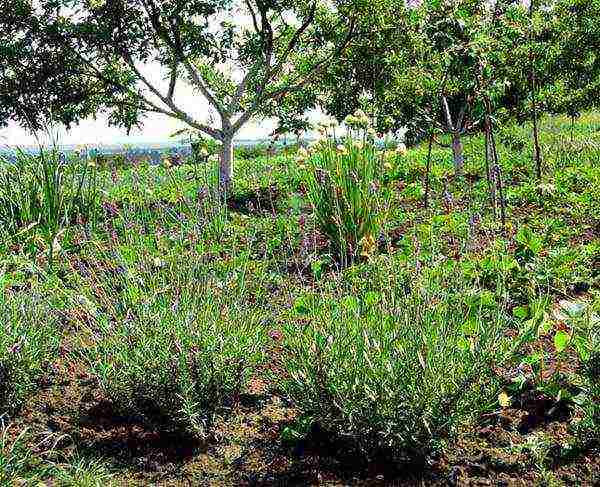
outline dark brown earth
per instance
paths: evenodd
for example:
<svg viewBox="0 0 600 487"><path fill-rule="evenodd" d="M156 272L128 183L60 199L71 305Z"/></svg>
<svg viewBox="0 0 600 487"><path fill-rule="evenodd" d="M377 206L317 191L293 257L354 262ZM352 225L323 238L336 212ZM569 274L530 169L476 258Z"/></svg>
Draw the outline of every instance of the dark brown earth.
<svg viewBox="0 0 600 487"><path fill-rule="evenodd" d="M414 462L393 463L384 459L364 460L351 455L343 444L316 428L300 443L285 445L281 439L282 429L296 418L296 411L259 379L254 379L239 401L218 420L210 437L204 443L184 432L155 423L143 417L124 417L117 414L109 401L102 397L84 370L57 364L53 377L19 417L13 435L26 426L30 432L41 436L51 434L57 439L56 447L67 459L73 454L102 459L111 466L117 485L296 486L320 485L393 486L519 486L542 485L600 486L600 445L594 437L575 450L565 450L563 446L573 439L568 426L577 420L570 405L558 403L530 388L512 399L512 405L481 417L477 427L463 432L444 449L444 454ZM547 374L561 366L567 371L577 365L549 359ZM534 348L551 346L549 335L530 345ZM511 374L510 370L499 370L500 375Z"/></svg>

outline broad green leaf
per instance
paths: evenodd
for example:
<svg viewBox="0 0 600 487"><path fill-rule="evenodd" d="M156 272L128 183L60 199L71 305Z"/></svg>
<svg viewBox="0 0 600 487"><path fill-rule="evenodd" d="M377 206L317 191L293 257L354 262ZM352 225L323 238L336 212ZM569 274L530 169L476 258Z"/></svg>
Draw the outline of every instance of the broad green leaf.
<svg viewBox="0 0 600 487"><path fill-rule="evenodd" d="M560 330L555 334L554 339L554 345L557 352L560 353L565 350L570 340L570 338L569 334L564 331Z"/></svg>

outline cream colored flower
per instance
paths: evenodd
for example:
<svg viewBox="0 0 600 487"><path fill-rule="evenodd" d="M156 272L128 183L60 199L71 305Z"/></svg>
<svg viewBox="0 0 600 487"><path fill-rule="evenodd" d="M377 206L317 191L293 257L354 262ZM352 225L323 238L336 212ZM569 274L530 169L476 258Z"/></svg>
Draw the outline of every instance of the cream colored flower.
<svg viewBox="0 0 600 487"><path fill-rule="evenodd" d="M345 117L344 122L346 125L350 126L354 125L354 124L356 120L354 116L353 115L349 115Z"/></svg>
<svg viewBox="0 0 600 487"><path fill-rule="evenodd" d="M359 246L361 250L360 255L366 258L368 258L373 254L376 249L376 243L375 238L370 234L366 234L359 242Z"/></svg>
<svg viewBox="0 0 600 487"><path fill-rule="evenodd" d="M506 392L502 391L498 396L498 401L501 407L504 408L510 407L512 402L510 397Z"/></svg>
<svg viewBox="0 0 600 487"><path fill-rule="evenodd" d="M555 185L551 183L542 183L538 185L538 189L542 194L549 195L555 193L556 189Z"/></svg>

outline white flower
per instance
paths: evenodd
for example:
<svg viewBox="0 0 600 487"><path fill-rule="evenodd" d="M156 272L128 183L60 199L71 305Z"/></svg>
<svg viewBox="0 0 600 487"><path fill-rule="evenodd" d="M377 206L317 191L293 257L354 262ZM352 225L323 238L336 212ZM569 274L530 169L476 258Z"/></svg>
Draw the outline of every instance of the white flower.
<svg viewBox="0 0 600 487"><path fill-rule="evenodd" d="M543 194L550 195L548 194L553 194L556 190L556 188L554 184L548 183L542 183L538 185L538 190Z"/></svg>
<svg viewBox="0 0 600 487"><path fill-rule="evenodd" d="M407 149L405 144L403 143L399 143L396 149L396 151L399 155L403 156L407 153Z"/></svg>

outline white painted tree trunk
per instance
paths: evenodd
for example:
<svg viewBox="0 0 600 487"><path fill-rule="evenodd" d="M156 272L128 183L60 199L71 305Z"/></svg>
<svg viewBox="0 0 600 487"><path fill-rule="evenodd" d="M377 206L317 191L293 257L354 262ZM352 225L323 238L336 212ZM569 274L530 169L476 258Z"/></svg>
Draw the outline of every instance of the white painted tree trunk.
<svg viewBox="0 0 600 487"><path fill-rule="evenodd" d="M464 172L464 150L460 134L455 133L453 136L452 143L453 158L455 171L455 176L462 176Z"/></svg>
<svg viewBox="0 0 600 487"><path fill-rule="evenodd" d="M233 172L233 136L232 136L222 138L222 146L220 156L219 178L221 194L225 196L232 190Z"/></svg>

